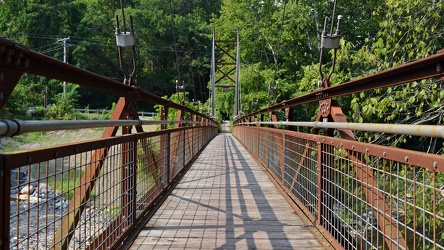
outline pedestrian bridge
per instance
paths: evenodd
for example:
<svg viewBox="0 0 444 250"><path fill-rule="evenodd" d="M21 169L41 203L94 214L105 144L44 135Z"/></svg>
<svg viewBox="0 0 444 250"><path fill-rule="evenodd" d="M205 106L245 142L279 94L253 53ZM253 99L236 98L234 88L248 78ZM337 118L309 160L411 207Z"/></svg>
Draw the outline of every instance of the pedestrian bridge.
<svg viewBox="0 0 444 250"><path fill-rule="evenodd" d="M65 81L117 95L120 99L109 121L40 121L0 120L0 136L9 137L29 132L104 127L103 138L55 146L0 154L0 248L5 249L167 249L175 248L230 249L317 249L324 248L347 249L444 249L444 159L442 155L356 141L355 132L398 134L410 137L425 137L441 141L444 136L442 125L422 125L347 123L340 106L332 99L365 91L427 79L444 77L441 70L444 57L441 53L382 72L331 87L327 84L312 93L276 104L237 118L227 129L225 122L220 129L214 119L193 109L150 94L130 84L126 85L79 69L31 51L16 43L0 38L1 105L3 107L22 74L27 73ZM147 121L138 119L137 100L163 106L160 119ZM292 110L308 103L319 105L316 121L298 121ZM146 132L145 127L156 125L158 130ZM169 121L169 114L177 118Z"/></svg>

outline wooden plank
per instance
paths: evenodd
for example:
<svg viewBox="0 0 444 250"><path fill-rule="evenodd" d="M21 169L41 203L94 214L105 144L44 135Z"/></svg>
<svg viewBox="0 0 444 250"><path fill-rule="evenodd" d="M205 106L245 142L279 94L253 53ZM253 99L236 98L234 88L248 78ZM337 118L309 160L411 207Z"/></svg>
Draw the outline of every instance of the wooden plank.
<svg viewBox="0 0 444 250"><path fill-rule="evenodd" d="M232 249L236 248L245 249L325 249L292 209L263 171L239 143L229 134L219 134L207 147L150 221L140 233L137 239L133 243L130 249L173 249L177 248L196 249Z"/></svg>

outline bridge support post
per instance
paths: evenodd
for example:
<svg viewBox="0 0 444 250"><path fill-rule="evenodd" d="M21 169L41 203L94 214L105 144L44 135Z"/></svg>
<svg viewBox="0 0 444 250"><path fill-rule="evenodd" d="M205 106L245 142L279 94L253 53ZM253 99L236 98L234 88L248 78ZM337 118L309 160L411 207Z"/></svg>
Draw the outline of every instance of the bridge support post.
<svg viewBox="0 0 444 250"><path fill-rule="evenodd" d="M167 133L169 134L161 135L160 138L160 158L163 159L163 166L161 169L160 177L161 175L163 185L166 186L169 184L170 180L169 176L170 176L169 170L170 168L170 149L171 133ZM168 115L169 107L167 106L163 106L161 110L161 120L165 121L166 120L168 119ZM166 123L161 125L161 130L165 130L167 127Z"/></svg>
<svg viewBox="0 0 444 250"><path fill-rule="evenodd" d="M11 171L5 167L5 160L3 156L0 156L0 193L1 197L0 202L3 204L7 204L9 205L0 206L0 248L5 250L9 249L9 239L10 227L9 223L10 209L10 198L9 189L10 185Z"/></svg>
<svg viewBox="0 0 444 250"><path fill-rule="evenodd" d="M183 152L185 149L185 131L178 131L173 133L172 133L170 141L172 142L170 147L170 155L169 159L170 161L170 169L169 167L170 173L169 178L172 180L179 171L176 171L178 160L180 156L183 163L184 163L184 155L181 156L178 155L181 149ZM176 121L184 120L183 119L184 115L182 110L178 110L178 112L176 116ZM175 124L175 128L179 128L182 127L182 124ZM183 144L182 145L178 144L183 140Z"/></svg>
<svg viewBox="0 0 444 250"><path fill-rule="evenodd" d="M22 49L29 49L21 44L15 43L11 43L7 45L0 45L0 55L5 60L0 60L0 109L3 108L24 72L25 68L29 68L29 60L25 54L23 53Z"/></svg>
<svg viewBox="0 0 444 250"><path fill-rule="evenodd" d="M91 158L90 162L81 178L80 183L84 183L86 185L80 185L74 190L74 194L68 206L67 211L61 219L61 223L56 232L52 241L53 249L67 249L70 241L79 222L82 214L86 206L86 202L89 198L95 184L95 181L98 177L102 168L104 160L108 154L108 148L102 148L94 151L90 158ZM113 120L118 120L124 118L126 107L126 98L121 97L118 102L110 119ZM104 133L102 134L102 138L108 138L113 136L117 133L118 127L106 127Z"/></svg>
<svg viewBox="0 0 444 250"><path fill-rule="evenodd" d="M18 44L11 44L11 46L0 45L0 55L4 57L4 60L0 60L0 109L4 107L17 84L23 74L23 69L29 67L29 59L25 57L22 51L16 49L16 48L25 46ZM10 209L10 196L9 192L10 186L11 171L5 167L4 157L0 156L0 194L2 198L0 201L3 204L7 204L9 205L0 206L0 249L9 249L9 239L10 227L9 223Z"/></svg>
<svg viewBox="0 0 444 250"><path fill-rule="evenodd" d="M385 237L385 241L389 249L394 249L401 245L405 249L409 249L402 234L397 227L395 220L392 218L389 206L385 200L382 191L369 188L376 187L377 183L373 175L373 171L365 159L365 157L360 157L353 154L353 152L347 151L348 157L353 160L353 167L357 174L357 177L361 182L365 195L367 201L371 208L373 214L377 219L378 225L383 234L391 237ZM327 212L331 215L321 215L328 219L331 218L335 221L331 203L334 199L338 199L338 196L334 190L334 184L332 178L334 178L334 159L328 159L321 156L318 168L320 169L319 175L324 175L319 183L320 187L319 199L323 199L319 202L327 204L318 204L318 212ZM319 101L320 110L316 120L321 121L325 120L333 122L347 122L346 118L337 102L330 98ZM341 236L340 240L336 239L345 247L359 248L360 246L348 232L345 228L341 227L339 220L335 228L340 230ZM355 140L355 136L351 130L343 129L338 131L342 139ZM325 146L320 148L319 154L325 154L332 156L334 152L328 152L334 149L325 144L320 144ZM320 225L325 228L326 223L333 223L318 217ZM328 88L330 85L327 79L324 79L324 88ZM328 136L333 136L328 129L323 133ZM318 133L320 129L314 129L312 133ZM321 210L319 206L326 206L326 210ZM323 169L323 165L328 166L329 170ZM323 149L327 149L327 153L324 153ZM327 192L323 198L323 192ZM397 242L392 242L393 238ZM328 160L324 165L324 161Z"/></svg>
<svg viewBox="0 0 444 250"><path fill-rule="evenodd" d="M130 141L132 142L127 142L122 145L122 176L121 190L122 196L121 200L122 214L123 218L125 218L123 225L125 228L131 225L135 221L136 209L136 186L137 152L137 141ZM131 134L131 128L125 126L122 130L122 134Z"/></svg>

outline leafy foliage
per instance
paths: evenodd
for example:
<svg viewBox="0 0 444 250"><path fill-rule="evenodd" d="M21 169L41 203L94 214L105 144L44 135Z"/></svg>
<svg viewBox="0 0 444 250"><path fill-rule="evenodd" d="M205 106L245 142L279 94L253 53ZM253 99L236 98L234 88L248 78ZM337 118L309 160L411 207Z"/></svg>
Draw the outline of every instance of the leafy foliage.
<svg viewBox="0 0 444 250"><path fill-rule="evenodd" d="M316 89L319 78L319 44L325 18L331 18L333 1L294 1L284 0L246 1L220 0L211 2L198 0L186 1L133 0L124 2L127 16L133 15L138 40L137 53L137 83L141 88L160 96L171 96L175 91L174 80L179 79L185 83L187 94L186 101L199 100L205 108L209 110L208 90L211 52L211 28L216 28L216 39L235 39L238 28L241 40L241 105L243 113L291 98L300 96ZM443 3L436 1L379 0L373 1L350 0L345 4L338 3L336 13L344 16L341 27L341 47L337 55L337 67L331 79L333 85L376 72L433 54L444 45L442 31ZM121 15L119 2L102 0L34 1L1 2L0 15L0 31L2 36L21 42L33 49L62 60L62 46L56 39L68 37L68 62L85 69L123 82L119 68L114 38L115 14ZM338 99L349 121L364 122L368 121L419 124L441 124L443 120L442 102L444 95L441 79L437 79L374 91ZM61 99L62 82L32 76L24 76L1 114L6 117L25 117L28 107L43 106L47 87L49 100L53 110L49 110L48 117L55 118L64 112L64 103ZM417 139L368 133L359 135L361 140L406 147L413 145L424 151L441 152L440 140ZM105 108L116 102L118 97L83 88L76 88L67 105L78 107ZM216 111L226 118L233 118L234 94L232 90L217 89ZM316 116L316 105L305 105L294 109L294 120L311 120ZM327 70L331 65L332 53L324 53L322 69ZM274 97L268 93L268 87L278 82L278 93ZM139 104L144 109L154 109L146 104ZM332 19L327 19L327 32ZM251 105L257 100L258 106Z"/></svg>
<svg viewBox="0 0 444 250"><path fill-rule="evenodd" d="M209 21L213 13L218 13L220 1L179 1L137 0L139 1L124 1L127 26L129 26L129 14L133 16L138 41L137 48L137 84L143 89L160 96L169 95L174 92L173 80L179 78L184 81L190 94L190 98L204 101L208 98L206 87L209 77L209 48L211 44ZM115 14L121 14L119 1L89 0L72 0L66 1L46 0L40 1L0 2L0 35L24 44L34 50L61 60L63 56L63 46L57 39L68 37L68 63L93 72L123 82L123 74L120 72L114 34ZM61 83L44 79L24 77L8 103L9 107L1 112L14 117L25 112L29 106L43 106L45 88L49 87L49 103L54 104L60 103ZM77 107L105 108L117 101L117 97L86 88L78 88L74 102ZM31 98L22 98L31 87L36 95ZM154 109L150 105L142 104L143 109ZM124 60L128 60L128 53L124 53ZM175 37L171 36L174 30Z"/></svg>

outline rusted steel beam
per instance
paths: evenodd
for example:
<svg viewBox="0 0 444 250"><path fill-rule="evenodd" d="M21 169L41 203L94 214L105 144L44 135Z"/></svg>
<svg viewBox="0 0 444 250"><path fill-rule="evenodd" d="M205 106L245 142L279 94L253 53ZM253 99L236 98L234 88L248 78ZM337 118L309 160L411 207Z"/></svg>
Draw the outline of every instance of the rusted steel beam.
<svg viewBox="0 0 444 250"><path fill-rule="evenodd" d="M171 134L164 134L160 136L160 158L163 162L160 172L161 179L162 178L166 179L161 182L167 186L170 181L169 175L170 163L170 142ZM167 106L163 106L161 110L161 120L166 120L168 119L169 107ZM161 130L165 130L167 129L167 125L163 124L165 125L161 125Z"/></svg>
<svg viewBox="0 0 444 250"><path fill-rule="evenodd" d="M10 212L10 205L5 205L10 203L10 195L9 191L10 189L11 169L4 167L6 166L4 157L0 155L0 196L0 200L1 204L6 204L1 206L0 207L0 249L9 249L9 240L10 226L9 222Z"/></svg>
<svg viewBox="0 0 444 250"><path fill-rule="evenodd" d="M21 44L11 42L7 44L0 44L0 65L7 65L21 69L29 67L29 59L23 55L22 49L26 50L28 48ZM11 68L5 67L0 67L0 110L5 105L7 101L13 90L17 84L23 73L22 71L15 70Z"/></svg>
<svg viewBox="0 0 444 250"><path fill-rule="evenodd" d="M234 62L219 62L218 65L236 65L236 63Z"/></svg>
<svg viewBox="0 0 444 250"><path fill-rule="evenodd" d="M185 135L185 145L184 158L185 158L184 162L186 165L187 161L187 151L190 154L192 154L193 151L192 146L192 139L193 133L192 135L192 130L186 130L184 131Z"/></svg>
<svg viewBox="0 0 444 250"><path fill-rule="evenodd" d="M93 89L100 90L107 93L114 94L120 97L134 97L138 100L144 101L148 103L165 105L177 109L182 109L193 114L197 114L210 119L210 117L203 115L192 109L175 103L152 94L141 89L136 86L129 86L102 76L75 67L66 63L54 59L30 50L22 45L0 37L0 55L5 55L6 51L14 50L14 55L20 55L21 60L19 64L7 62L9 60L0 60L0 72L12 72L3 75L3 82L0 82L0 91L6 88L3 98L0 102L0 109L6 103L8 95L6 90L11 89L17 82L19 77L24 73L28 73L68 82ZM12 62L18 59L11 58Z"/></svg>
<svg viewBox="0 0 444 250"><path fill-rule="evenodd" d="M357 177L360 181L366 195L366 199L372 206L372 211L383 234L389 236L384 238L390 250L391 249L396 249L400 246L404 249L409 249L404 238L398 228L395 221L392 216L389 206L384 198L384 194L378 189L375 190L378 186L372 170L363 157L357 157L352 153L355 151L347 151L349 157L353 162L353 166L355 170ZM347 123L345 116L342 111L337 102L328 98L327 108L330 107L327 112L324 112L326 117L334 122ZM346 129L341 129L339 130L341 138L349 140L356 140L353 131ZM331 168L335 168L333 159L328 164ZM345 241L340 242L348 244L349 240ZM337 194L334 194L334 198L336 198ZM349 235L346 231L344 235ZM396 244L391 240L396 240ZM322 110L320 110L320 114L322 115ZM333 155L333 153L329 153L329 155ZM333 174L329 174L329 176L333 176ZM379 213L383 210L383 214Z"/></svg>
<svg viewBox="0 0 444 250"><path fill-rule="evenodd" d="M302 166L305 166L305 162L308 157L309 149L310 145L307 143L306 142L304 150L302 154L302 156L298 165L298 167L294 175L293 180L291 186L292 189L294 185L295 184L301 170Z"/></svg>
<svg viewBox="0 0 444 250"><path fill-rule="evenodd" d="M95 151L91 157L92 161L88 164L80 181L81 185L74 190L74 195L69 203L67 211L62 218L61 223L55 234L51 245L54 246L50 249L68 249L69 243L74 233L76 227L80 220L81 215L86 207L86 203L89 198L95 184L94 180L99 176L100 168L103 164L107 150L107 148L103 148Z"/></svg>
<svg viewBox="0 0 444 250"><path fill-rule="evenodd" d="M122 210L120 216L124 216L125 220L123 222L122 227L126 228L134 223L136 214L136 189L137 155L137 140L124 143L122 146L122 157L121 161L123 166L121 170L122 171L121 194L122 192L121 203ZM137 114L136 100L134 97L130 98L125 98L126 105L124 111L121 115L124 115L124 119L139 119L138 112ZM132 126L122 126L122 135L132 134ZM138 132L143 132L143 127L139 124L135 126L137 131ZM133 78L130 77L128 85L132 85Z"/></svg>
<svg viewBox="0 0 444 250"><path fill-rule="evenodd" d="M238 41L234 40L215 40L216 42L221 43L235 43Z"/></svg>
<svg viewBox="0 0 444 250"><path fill-rule="evenodd" d="M216 65L220 64L219 63L218 61L224 56L225 56L225 55L229 57L233 60L236 61L235 57L234 57L230 54L230 50L231 52L236 46L236 44L235 44L231 46L227 49L223 49L223 48L216 44L215 44L218 49L222 51L222 52L220 56L216 58ZM233 42L236 43L236 42L237 41Z"/></svg>
<svg viewBox="0 0 444 250"><path fill-rule="evenodd" d="M86 207L86 202L89 198L95 184L95 180L97 180L105 159L108 153L108 147L96 150L91 156L91 159L81 179L81 184L85 184L77 187L74 191L74 195L69 203L67 211L61 220L61 223L54 236L52 244L53 248L51 249L67 249L74 232L80 220L81 215ZM123 119L126 114L126 98L120 98L110 119L113 120L118 120ZM102 138L109 138L113 136L117 133L118 127L106 127L102 136Z"/></svg>
<svg viewBox="0 0 444 250"><path fill-rule="evenodd" d="M0 68L0 109L3 108L10 96L13 90L17 84L23 74L22 72L17 71L7 68Z"/></svg>
<svg viewBox="0 0 444 250"><path fill-rule="evenodd" d="M131 160L131 155L132 157L131 150L132 142L126 142L121 145L121 163L120 172L122 179L120 183L120 203L121 205L120 216L124 218L124 219L120 227L127 228L132 222L132 218L130 217L131 213L131 209L132 201L130 195L132 193L130 180L131 176L131 170L133 162ZM122 127L122 134L130 134L128 127L124 126L126 127Z"/></svg>
<svg viewBox="0 0 444 250"><path fill-rule="evenodd" d="M281 176L282 185L284 186L285 184L285 163L286 145L286 138L285 134L282 134L282 136L281 143L282 143L280 148L278 149L280 162Z"/></svg>
<svg viewBox="0 0 444 250"><path fill-rule="evenodd" d="M272 111L279 110L286 106L294 106L326 99L334 97L342 96L360 92L398 85L419 80L437 77L442 77L444 74L444 51L439 51L437 54L387 70L365 77L347 82L328 88L317 89L311 93L273 105L263 109L253 112L247 116L255 115ZM243 118L244 117L240 117L239 120Z"/></svg>
<svg viewBox="0 0 444 250"><path fill-rule="evenodd" d="M181 140L183 131L177 131L179 132L172 133L171 136L170 151L169 160L170 164L173 163L177 163L177 159L178 155L177 154L179 150L178 150L180 147L179 143ZM184 115L182 110L178 110L177 114L176 115L176 120L182 120ZM173 179L177 173L175 168L170 169L170 174L169 179ZM175 124L176 129L181 127L181 124Z"/></svg>
<svg viewBox="0 0 444 250"><path fill-rule="evenodd" d="M159 172L158 174L159 167L158 163L154 156L152 149L149 148L148 140L144 139L142 142L142 146L145 154L149 172L152 176L155 183L155 185L160 185L161 181L159 177Z"/></svg>
<svg viewBox="0 0 444 250"><path fill-rule="evenodd" d="M217 79L215 83L217 83L226 77L231 81L234 83L235 83L235 80L230 77L229 74L230 74L237 68L233 68L227 72L224 72L222 69L218 68L217 67L217 71L223 74L223 76L222 76L218 79Z"/></svg>
<svg viewBox="0 0 444 250"><path fill-rule="evenodd" d="M223 85L215 85L215 88L221 88L226 89L231 88L235 88L235 86L233 85L227 85L221 84Z"/></svg>
<svg viewBox="0 0 444 250"><path fill-rule="evenodd" d="M347 123L347 122L343 113L340 107L336 106L332 106L331 109L331 114L333 118L334 122L338 122ZM355 136L352 130L348 129L338 129L339 132L341 137L342 138L350 140L355 140L356 137Z"/></svg>
<svg viewBox="0 0 444 250"><path fill-rule="evenodd" d="M353 163L357 177L361 182L361 186L363 189L366 197L365 197L369 204L371 204L373 214L377 220L380 229L384 235L384 239L389 249L399 249L400 246L403 249L409 249L409 248L402 234L399 230L396 222L392 216L392 212L389 205L385 201L384 193L378 188L378 184L375 178L371 166L366 161L361 153L353 154L354 151L347 150L347 152Z"/></svg>
<svg viewBox="0 0 444 250"><path fill-rule="evenodd" d="M269 120L272 122L277 122L277 117L273 112L269 112ZM276 128L280 127L276 124L271 125L270 127Z"/></svg>

